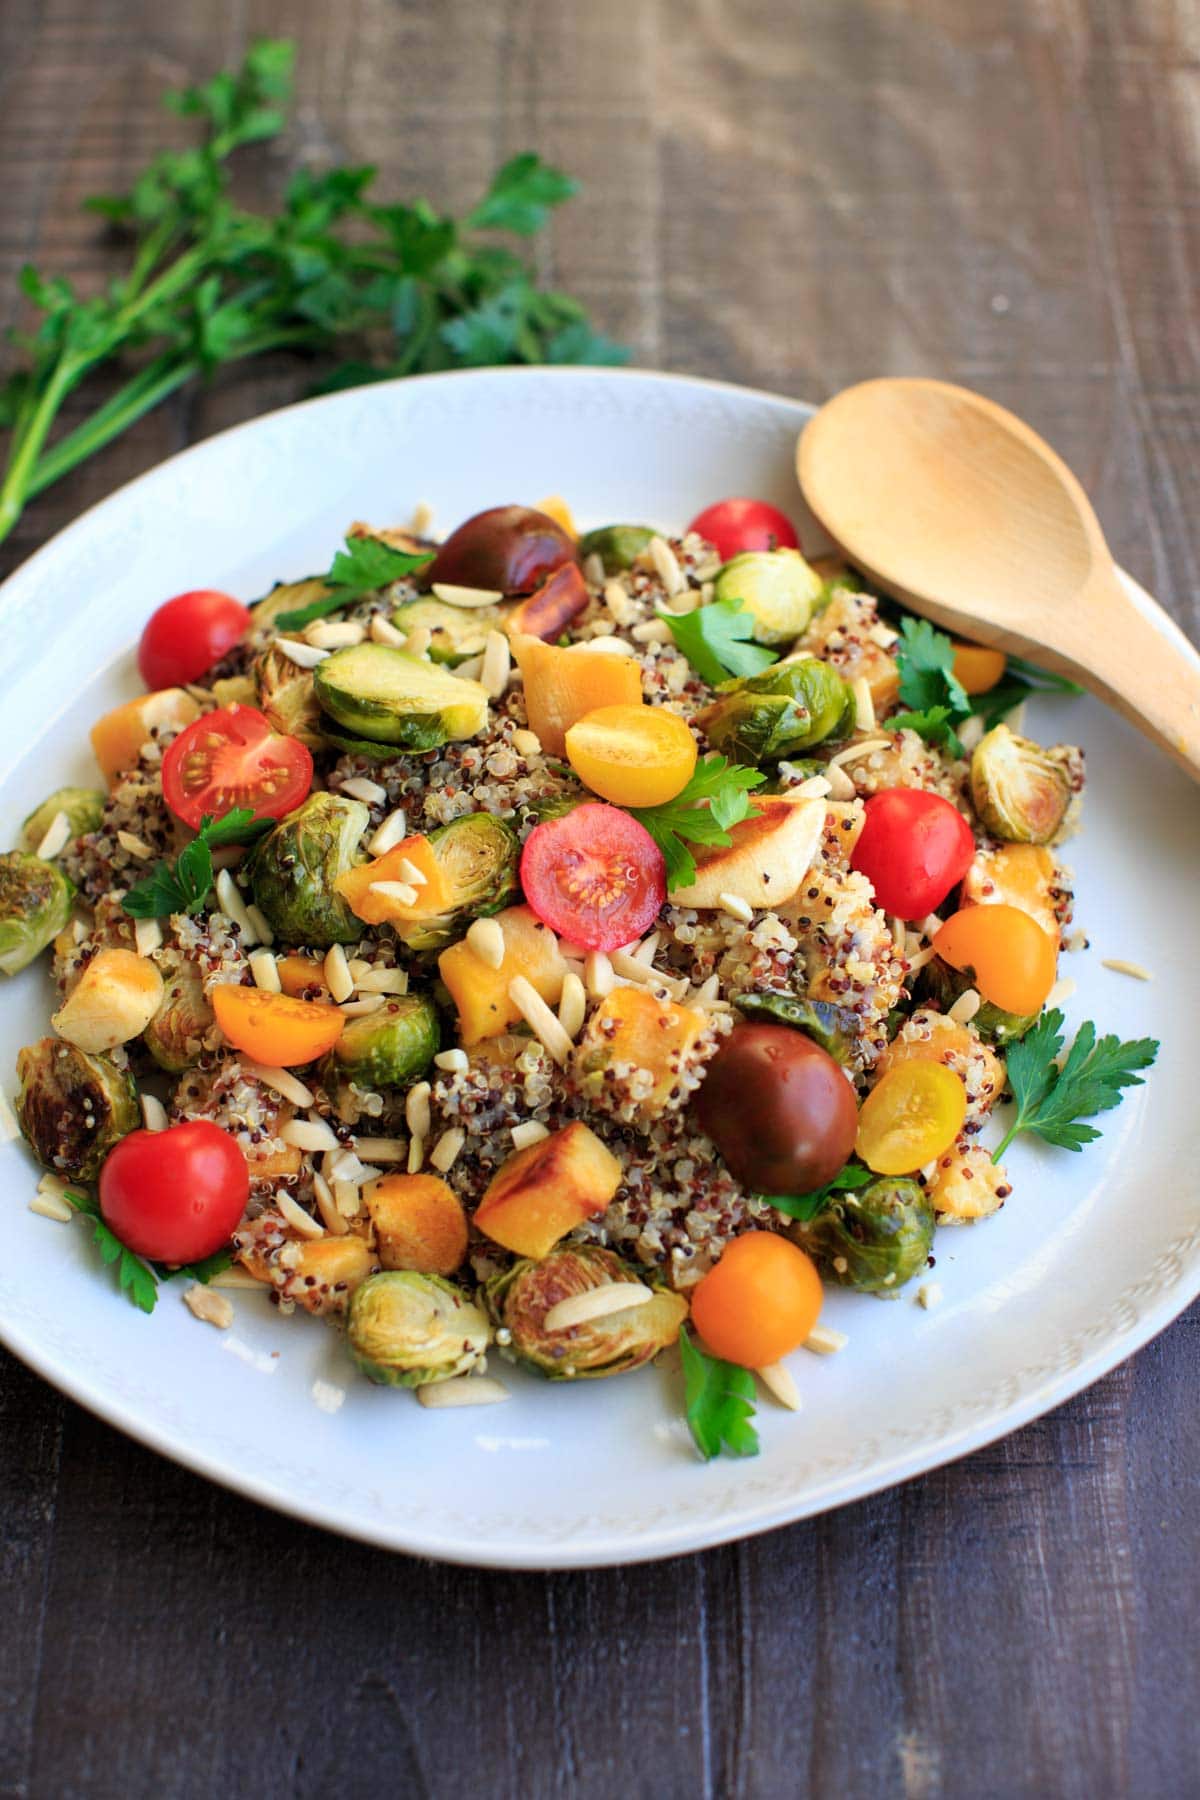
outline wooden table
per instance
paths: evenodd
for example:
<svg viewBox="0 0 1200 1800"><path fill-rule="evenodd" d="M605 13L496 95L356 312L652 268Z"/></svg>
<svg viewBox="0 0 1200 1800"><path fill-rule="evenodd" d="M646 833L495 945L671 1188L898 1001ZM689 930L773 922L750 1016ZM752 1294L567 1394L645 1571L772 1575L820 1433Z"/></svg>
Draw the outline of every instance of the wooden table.
<svg viewBox="0 0 1200 1800"><path fill-rule="evenodd" d="M1200 1308L1147 1349L1076 1401L991 1449L873 1500L749 1543L650 1568L538 1578L438 1568L341 1542L235 1499L127 1442L5 1359L0 1369L3 1612L0 1624L0 1796L271 1795L702 1796L1182 1796L1200 1792L1197 1594ZM118 186L180 129L156 108L161 87L233 60L252 32L294 33L301 46L299 122L289 150L380 162L396 192L463 204L505 155L535 145L586 183L544 249L544 274L579 292L640 361L817 398L869 372L929 373L976 385L1029 418L1071 461L1092 493L1117 554L1196 636L1200 554L1200 190L1200 31L1180 0L741 0L362 0L344 6L309 0L4 0L0 24L0 325L15 315L13 277L25 259L87 281L108 265L81 197ZM0 573L104 493L183 444L303 392L306 374L285 361L180 398L28 511Z"/></svg>

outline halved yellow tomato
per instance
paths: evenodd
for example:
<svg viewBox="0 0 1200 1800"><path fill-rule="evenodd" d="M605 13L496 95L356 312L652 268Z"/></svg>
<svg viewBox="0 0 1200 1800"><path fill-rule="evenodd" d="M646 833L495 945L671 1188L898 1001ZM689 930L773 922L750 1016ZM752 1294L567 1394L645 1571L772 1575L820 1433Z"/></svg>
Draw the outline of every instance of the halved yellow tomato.
<svg viewBox="0 0 1200 1800"><path fill-rule="evenodd" d="M859 1113L856 1152L871 1170L882 1175L908 1175L937 1158L952 1144L963 1126L967 1105L966 1089L958 1075L941 1063L906 1061L891 1068L869 1093Z"/></svg>
<svg viewBox="0 0 1200 1800"><path fill-rule="evenodd" d="M984 694L995 687L1003 675L1006 667L1006 657L1002 652L982 646L954 641L953 672L968 695Z"/></svg>
<svg viewBox="0 0 1200 1800"><path fill-rule="evenodd" d="M953 914L934 936L933 945L938 955L954 969L969 972L980 997L1005 1011L1026 1017L1039 1011L1055 982L1057 963L1057 943L1031 915L1020 908L1003 903L972 905Z"/></svg>
<svg viewBox="0 0 1200 1800"><path fill-rule="evenodd" d="M697 759L697 742L683 717L664 706L619 704L593 709L566 731L566 754L577 775L593 792L618 805L636 808L663 804L681 792L693 774Z"/></svg>

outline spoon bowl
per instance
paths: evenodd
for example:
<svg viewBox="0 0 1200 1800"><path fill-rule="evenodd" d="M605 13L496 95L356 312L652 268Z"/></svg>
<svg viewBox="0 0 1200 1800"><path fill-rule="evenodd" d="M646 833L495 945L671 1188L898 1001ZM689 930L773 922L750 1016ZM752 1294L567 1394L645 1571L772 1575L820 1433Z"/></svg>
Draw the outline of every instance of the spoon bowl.
<svg viewBox="0 0 1200 1800"><path fill-rule="evenodd" d="M806 500L844 556L887 592L954 633L1034 660L1085 685L1114 706L1200 780L1200 655L1180 648L1140 613L1122 585L1096 517L1079 482L1053 450L1017 417L980 395L950 384L917 378L882 378L841 391L810 421L797 442L797 472Z"/></svg>

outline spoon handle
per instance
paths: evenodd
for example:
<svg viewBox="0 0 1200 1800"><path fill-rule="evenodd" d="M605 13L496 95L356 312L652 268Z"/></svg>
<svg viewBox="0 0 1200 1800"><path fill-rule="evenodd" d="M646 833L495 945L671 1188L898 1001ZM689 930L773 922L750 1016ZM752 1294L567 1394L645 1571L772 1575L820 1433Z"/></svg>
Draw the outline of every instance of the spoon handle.
<svg viewBox="0 0 1200 1800"><path fill-rule="evenodd" d="M1196 780L1200 782L1200 655L1180 636L1159 627L1138 608L1112 564L1098 567L1085 591L1082 606L1049 618L1042 647L1059 671L1075 679L1119 711L1133 725L1165 751Z"/></svg>

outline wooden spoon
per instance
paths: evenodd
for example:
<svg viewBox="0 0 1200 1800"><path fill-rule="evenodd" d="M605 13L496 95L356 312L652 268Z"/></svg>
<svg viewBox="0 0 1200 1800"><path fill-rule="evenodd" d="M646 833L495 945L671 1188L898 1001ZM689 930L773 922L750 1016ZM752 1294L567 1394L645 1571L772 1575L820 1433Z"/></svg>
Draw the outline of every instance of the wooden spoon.
<svg viewBox="0 0 1200 1800"><path fill-rule="evenodd" d="M797 442L797 472L806 500L842 553L884 590L958 635L1025 656L1082 683L1112 705L1200 781L1200 658L1140 612L1118 574L1097 519L1078 481L1054 451L1016 416L972 391L931 379L883 378L868 381L840 392L810 421Z"/></svg>

